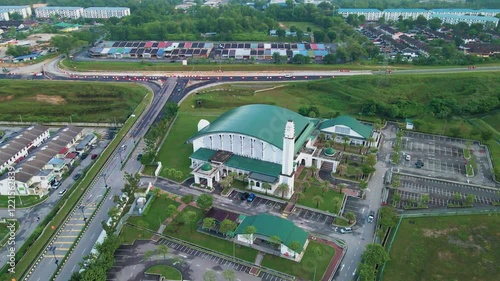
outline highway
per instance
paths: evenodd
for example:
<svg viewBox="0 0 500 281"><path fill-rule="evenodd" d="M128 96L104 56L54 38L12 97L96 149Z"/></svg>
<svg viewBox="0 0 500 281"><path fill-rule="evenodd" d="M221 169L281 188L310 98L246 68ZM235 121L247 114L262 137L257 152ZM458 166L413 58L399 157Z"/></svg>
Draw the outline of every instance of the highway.
<svg viewBox="0 0 500 281"><path fill-rule="evenodd" d="M101 222L108 219L107 212L114 205L112 201L113 195L120 194L124 184L123 173L120 169L122 159L132 152L136 141L139 141L156 118L167 100L179 102L189 93L201 87L216 83L239 82L273 82L304 81L341 76L383 74L385 72L357 71L346 72L332 71L290 71L268 72L208 72L180 73L130 72L72 72L64 71L58 68L56 59L44 65L45 76L34 76L22 72L5 75L0 75L0 79L30 79L39 80L43 79L56 80L77 81L128 82L146 84L155 94L150 107L139 118L135 125L121 144L127 146L121 151L115 151L103 170L101 174L90 188L86 203L96 203L96 198L103 193L103 179L102 174L105 174L110 191L101 207L97 211L95 218L89 224L87 230L62 268L56 280L67 280L72 273L79 269L78 263L82 261L82 257L89 253L102 229ZM356 274L356 268L365 245L373 240L374 224L361 224L353 235L343 235L328 233L323 230L319 231L326 236L341 238L345 240L349 249L342 265L339 269L337 280L351 280ZM380 205L380 198L383 174L387 168L386 161L379 161L374 179L369 183L366 210L377 210ZM46 256L34 271L29 280L47 280L56 270L55 262L51 252L47 252ZM474 70L457 68L418 70L394 70L392 74L433 73L444 73L476 71L499 71L500 67L479 67ZM186 191L173 183L157 181L158 186L178 194ZM136 172L139 165L132 156L123 171ZM188 81L203 80L206 82L188 86ZM231 202L220 202L223 206L234 207ZM47 208L43 203L40 208ZM189 189L189 193L197 193Z"/></svg>

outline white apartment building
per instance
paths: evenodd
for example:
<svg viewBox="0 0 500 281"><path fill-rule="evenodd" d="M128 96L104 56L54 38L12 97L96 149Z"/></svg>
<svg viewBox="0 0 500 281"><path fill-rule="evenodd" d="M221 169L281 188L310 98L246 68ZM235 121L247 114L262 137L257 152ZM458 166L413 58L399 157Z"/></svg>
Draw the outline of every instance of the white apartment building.
<svg viewBox="0 0 500 281"><path fill-rule="evenodd" d="M63 18L77 19L83 16L83 8L81 7L53 7L45 6L47 7L43 7L37 8L35 10L35 16L38 18L49 18L52 16L57 15Z"/></svg>
<svg viewBox="0 0 500 281"><path fill-rule="evenodd" d="M444 14L448 15L465 16L479 16L494 17L498 14L500 14L500 9L481 9L477 10L471 9L455 9L452 8L448 9L434 9L431 11L435 14Z"/></svg>
<svg viewBox="0 0 500 281"><path fill-rule="evenodd" d="M387 9L383 11L385 19L388 20L398 21L400 16L404 19L412 18L415 20L420 15L424 16L427 19L429 19L432 13L431 10L419 9Z"/></svg>
<svg viewBox="0 0 500 281"><path fill-rule="evenodd" d="M16 13L20 14L23 18L29 18L32 14L31 7L28 5L24 6L0 6L0 10L1 12Z"/></svg>
<svg viewBox="0 0 500 281"><path fill-rule="evenodd" d="M9 21L9 12L4 10L0 10L0 20L3 21Z"/></svg>
<svg viewBox="0 0 500 281"><path fill-rule="evenodd" d="M433 13L432 18L438 18L444 23L452 24L456 24L460 22L464 22L468 24L469 25L476 23L482 24L484 25L489 24L487 23L494 25L492 26L497 27L499 22L499 19L495 17L481 16L460 16L448 14L434 14Z"/></svg>
<svg viewBox="0 0 500 281"><path fill-rule="evenodd" d="M113 17L119 18L127 16L131 15L130 14L130 8L124 7L90 7L83 10L83 16L84 18L107 19Z"/></svg>
<svg viewBox="0 0 500 281"><path fill-rule="evenodd" d="M383 18L383 11L381 11L377 9L358 9L340 8L342 9L338 9L338 13L342 15L345 18L352 14L359 16L363 15L364 16L365 16L366 21L378 21L382 16Z"/></svg>

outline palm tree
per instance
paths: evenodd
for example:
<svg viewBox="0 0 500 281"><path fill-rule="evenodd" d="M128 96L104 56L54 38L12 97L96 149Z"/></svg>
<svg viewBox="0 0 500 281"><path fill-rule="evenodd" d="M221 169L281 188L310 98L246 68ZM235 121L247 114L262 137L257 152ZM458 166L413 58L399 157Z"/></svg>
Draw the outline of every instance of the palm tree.
<svg viewBox="0 0 500 281"><path fill-rule="evenodd" d="M346 187L344 183L341 183L338 185L339 189L339 193L342 194L343 193L343 189Z"/></svg>
<svg viewBox="0 0 500 281"><path fill-rule="evenodd" d="M250 241L251 240L253 236L257 231L256 227L252 225L250 225L246 227L244 231L245 233L245 235L248 241Z"/></svg>
<svg viewBox="0 0 500 281"><path fill-rule="evenodd" d="M251 189L252 190L253 190L253 186L255 186L255 183L252 179L249 184Z"/></svg>
<svg viewBox="0 0 500 281"><path fill-rule="evenodd" d="M359 184L359 187L362 189L366 189L368 185L368 182L363 180L361 180Z"/></svg>
<svg viewBox="0 0 500 281"><path fill-rule="evenodd" d="M347 171L347 165L345 164L339 164L337 167L337 173L342 176L344 176Z"/></svg>
<svg viewBox="0 0 500 281"><path fill-rule="evenodd" d="M319 205L323 203L324 201L324 200L321 196L317 195L313 197L312 200L316 205L316 208L319 208Z"/></svg>
<svg viewBox="0 0 500 281"><path fill-rule="evenodd" d="M144 252L144 259L147 260L151 261L151 259L155 254L156 253L152 250L148 250Z"/></svg>
<svg viewBox="0 0 500 281"><path fill-rule="evenodd" d="M285 194L287 195L289 193L290 189L288 185L289 184L283 183L282 182L279 186L278 184L277 191L282 193L282 198L284 198Z"/></svg>
<svg viewBox="0 0 500 281"><path fill-rule="evenodd" d="M335 196L332 200L332 203L334 207L336 210L340 210L340 206L338 205L342 202L340 202L340 198L336 197Z"/></svg>
<svg viewBox="0 0 500 281"><path fill-rule="evenodd" d="M343 145L344 147L344 151L346 151L346 147L350 139L348 136L343 136L342 139L344 141Z"/></svg>
<svg viewBox="0 0 500 281"><path fill-rule="evenodd" d="M169 249L168 246L164 245L159 245L156 250L157 253L161 255L163 255L164 259L166 259L166 255L169 253Z"/></svg>
<svg viewBox="0 0 500 281"><path fill-rule="evenodd" d="M318 171L318 168L317 167L313 165L313 166L310 167L310 168L312 172L312 176L315 177Z"/></svg>
<svg viewBox="0 0 500 281"><path fill-rule="evenodd" d="M371 137L369 138L368 139L368 147L371 147L371 144L376 140L372 137Z"/></svg>
<svg viewBox="0 0 500 281"><path fill-rule="evenodd" d="M351 222L353 221L356 219L356 215L352 212L347 212L345 215L345 216L349 221L349 223L353 223Z"/></svg>
<svg viewBox="0 0 500 281"><path fill-rule="evenodd" d="M303 187L305 192L309 187L310 189L311 185L309 181L310 180L307 180L303 182Z"/></svg>
<svg viewBox="0 0 500 281"><path fill-rule="evenodd" d="M318 133L318 139L320 143L324 141L322 140L325 140L325 134L324 133L320 133L319 135Z"/></svg>
<svg viewBox="0 0 500 281"><path fill-rule="evenodd" d="M330 183L327 181L323 181L320 186L322 193L322 195L329 190Z"/></svg>
<svg viewBox="0 0 500 281"><path fill-rule="evenodd" d="M267 195L268 190L272 189L271 188L271 185L269 183L265 182L262 184L262 188L266 189L265 190L265 194Z"/></svg>
<svg viewBox="0 0 500 281"><path fill-rule="evenodd" d="M297 195L297 202L301 201L300 200L305 198L305 194L302 192L298 192L294 193Z"/></svg>

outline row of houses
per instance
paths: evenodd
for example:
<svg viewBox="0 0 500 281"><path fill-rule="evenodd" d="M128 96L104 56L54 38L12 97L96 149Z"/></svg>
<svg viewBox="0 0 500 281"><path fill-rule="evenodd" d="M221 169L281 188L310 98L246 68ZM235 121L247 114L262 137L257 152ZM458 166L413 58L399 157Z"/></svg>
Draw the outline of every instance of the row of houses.
<svg viewBox="0 0 500 281"><path fill-rule="evenodd" d="M483 9L479 10L467 9L435 9L431 10L419 9L388 9L384 10L372 9L366 9L344 8L337 11L344 17L351 15L364 16L367 21L377 21L381 18L396 21L400 19L407 19L411 18L415 19L419 16L423 16L427 19L437 18L441 19L443 23L455 24L459 22L464 22L468 24L478 23L485 24L489 23L494 25L496 27L499 21L495 16L500 13L500 9Z"/></svg>
<svg viewBox="0 0 500 281"><path fill-rule="evenodd" d="M159 42L155 41L135 42L128 42L104 41L89 49L87 54L91 57L98 58L143 58L176 59L199 58L208 58L213 48L213 43L199 42L175 42L163 41Z"/></svg>
<svg viewBox="0 0 500 281"><path fill-rule="evenodd" d="M3 172L9 171L0 177L0 194L5 195L15 193L15 195L37 195L41 196L47 193L49 189L56 179L61 177L64 173L73 166L78 158L80 153L86 150L91 144L97 140L96 136L92 134L87 135L84 140L78 143L83 136L83 128L68 126L57 131L49 138L49 128L42 126L34 126L27 129L17 136L12 138L0 148L0 153L2 164Z"/></svg>
<svg viewBox="0 0 500 281"><path fill-rule="evenodd" d="M56 15L62 18L78 19L79 18L102 19L107 19L113 17L121 18L130 15L130 8L124 7L91 7L87 8L79 7L68 7L46 6L34 8L35 16L37 18L49 18ZM8 21L10 18L10 14L14 13L18 13L24 18L30 18L32 15L32 8L28 5L23 6L0 6L0 20Z"/></svg>

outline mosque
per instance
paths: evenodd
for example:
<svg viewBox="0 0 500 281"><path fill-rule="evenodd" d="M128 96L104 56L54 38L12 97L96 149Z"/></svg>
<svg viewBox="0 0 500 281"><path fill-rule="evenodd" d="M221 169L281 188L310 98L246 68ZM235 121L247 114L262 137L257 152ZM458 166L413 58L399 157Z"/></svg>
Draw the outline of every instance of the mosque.
<svg viewBox="0 0 500 281"><path fill-rule="evenodd" d="M248 184L253 190L273 194L281 183L288 184L289 190L285 197L290 198L294 192L294 179L295 173L300 166L331 170L335 172L338 165L339 153L332 148L317 147L316 143L319 135L340 142L348 141L350 145L369 146L377 146L380 140L380 135L372 130L371 126L364 124L349 116L341 116L334 119L323 120L315 118L309 118L287 109L271 105L253 104L235 108L223 114L211 123L203 119L198 122L198 132L187 141L193 145L193 152L190 157L192 173L197 184L211 187L232 172L244 178Z"/></svg>

